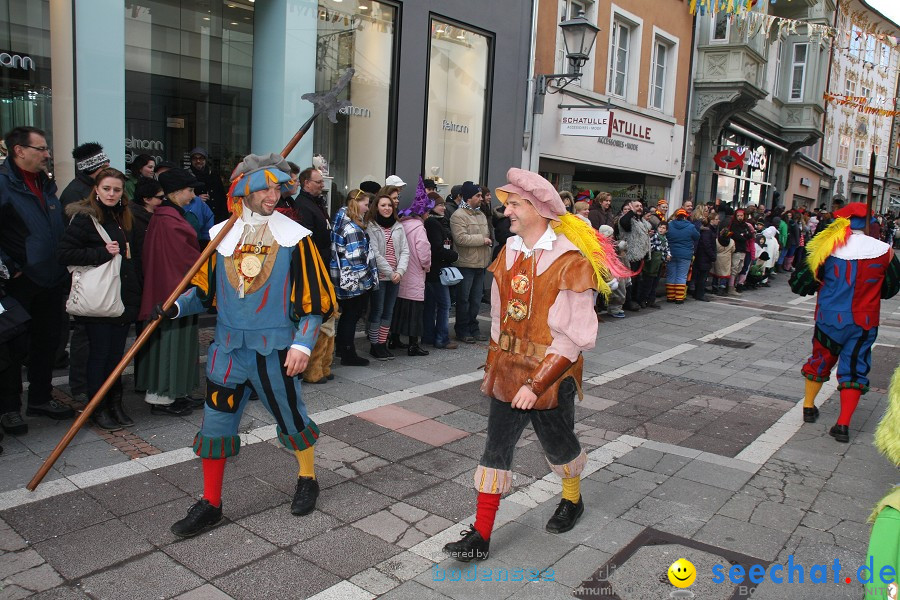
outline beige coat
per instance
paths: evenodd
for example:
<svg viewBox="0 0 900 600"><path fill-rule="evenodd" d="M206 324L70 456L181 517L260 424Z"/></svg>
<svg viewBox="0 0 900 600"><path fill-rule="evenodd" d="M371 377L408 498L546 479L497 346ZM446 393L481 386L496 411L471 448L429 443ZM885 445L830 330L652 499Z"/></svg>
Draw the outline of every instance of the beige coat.
<svg viewBox="0 0 900 600"><path fill-rule="evenodd" d="M492 247L484 242L485 238L491 238L486 217L479 209L461 209L456 210L450 218L450 224L453 241L460 258L453 265L457 267L472 268L486 268L491 262L491 255Z"/></svg>
<svg viewBox="0 0 900 600"><path fill-rule="evenodd" d="M717 255L712 275L722 277L728 277L731 273L731 266L732 256L735 251L735 241L730 238L728 246L722 246L717 238L716 243Z"/></svg>

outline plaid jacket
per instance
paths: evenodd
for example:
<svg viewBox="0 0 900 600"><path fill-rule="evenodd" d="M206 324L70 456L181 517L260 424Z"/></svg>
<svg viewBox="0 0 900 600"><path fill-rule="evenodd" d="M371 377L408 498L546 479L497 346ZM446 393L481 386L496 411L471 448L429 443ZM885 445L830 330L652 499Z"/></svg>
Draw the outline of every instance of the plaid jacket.
<svg viewBox="0 0 900 600"><path fill-rule="evenodd" d="M370 246L368 236L363 228L346 216L346 207L339 210L335 217L331 233L331 259L329 265L329 273L335 288L337 299L347 299L361 295L367 291L376 288L378 284L377 271L374 254Z"/></svg>

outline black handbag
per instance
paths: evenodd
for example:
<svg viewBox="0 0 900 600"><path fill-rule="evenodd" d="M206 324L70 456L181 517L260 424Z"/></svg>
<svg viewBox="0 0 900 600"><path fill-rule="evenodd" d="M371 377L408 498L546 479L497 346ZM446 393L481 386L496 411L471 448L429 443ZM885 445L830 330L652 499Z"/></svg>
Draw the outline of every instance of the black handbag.
<svg viewBox="0 0 900 600"><path fill-rule="evenodd" d="M28 322L32 318L21 304L11 296L0 297L0 305L4 309L0 316L0 343L5 343L17 337L26 331Z"/></svg>

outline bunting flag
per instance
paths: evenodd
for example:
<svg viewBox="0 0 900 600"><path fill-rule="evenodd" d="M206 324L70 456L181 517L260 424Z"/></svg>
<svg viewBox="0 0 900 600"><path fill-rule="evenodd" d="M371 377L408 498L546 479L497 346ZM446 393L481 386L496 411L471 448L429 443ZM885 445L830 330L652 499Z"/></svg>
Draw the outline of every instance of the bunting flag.
<svg viewBox="0 0 900 600"><path fill-rule="evenodd" d="M774 32L775 40L784 35L797 34L800 27L806 28L808 38L833 39L844 33L831 26L771 15L752 10L759 0L690 0L689 9L692 15L727 13L731 24L738 24L742 34L746 31L752 35L763 34L767 42ZM872 37L896 51L900 51L900 38L885 31L879 30L868 21L864 12L860 11L849 14L851 23L858 29L857 39Z"/></svg>
<svg viewBox="0 0 900 600"><path fill-rule="evenodd" d="M900 110L889 110L868 105L869 98L838 95L825 92L823 96L826 101L834 103L841 106L845 106L856 109L860 113L885 117L893 117L900 116ZM896 99L894 99L894 104L896 107Z"/></svg>

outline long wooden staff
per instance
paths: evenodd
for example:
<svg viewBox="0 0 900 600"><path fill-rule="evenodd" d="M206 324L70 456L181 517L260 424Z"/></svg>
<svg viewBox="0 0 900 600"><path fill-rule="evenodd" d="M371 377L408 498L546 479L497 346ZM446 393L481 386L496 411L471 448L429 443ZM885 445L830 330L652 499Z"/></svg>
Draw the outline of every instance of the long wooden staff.
<svg viewBox="0 0 900 600"><path fill-rule="evenodd" d="M157 327L162 319L158 318L149 322L101 387L86 406L26 487L29 491L34 491L99 404L122 373ZM325 113L331 122L336 122L336 112L349 105L349 101L337 99L338 94L345 88L353 74L353 69L348 69L330 92L322 94L305 94L302 98L311 101L315 106L313 114L296 133L280 153L285 159L310 128L317 117ZM206 247L192 267L173 291L163 305L164 310L170 309L190 283L194 276L202 267L234 225L239 216L239 212L234 212L216 236Z"/></svg>

